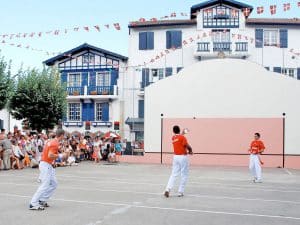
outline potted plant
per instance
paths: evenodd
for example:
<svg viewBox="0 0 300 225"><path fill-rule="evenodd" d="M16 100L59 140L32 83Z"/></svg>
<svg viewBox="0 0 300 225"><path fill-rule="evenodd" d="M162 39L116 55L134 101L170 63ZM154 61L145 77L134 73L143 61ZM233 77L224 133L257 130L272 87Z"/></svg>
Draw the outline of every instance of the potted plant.
<svg viewBox="0 0 300 225"><path fill-rule="evenodd" d="M108 90L103 90L102 93L104 95L108 95Z"/></svg>
<svg viewBox="0 0 300 225"><path fill-rule="evenodd" d="M97 95L97 91L96 90L92 90L91 92L90 90L90 94L93 95Z"/></svg>
<svg viewBox="0 0 300 225"><path fill-rule="evenodd" d="M75 90L73 91L73 95L79 95L79 91Z"/></svg>

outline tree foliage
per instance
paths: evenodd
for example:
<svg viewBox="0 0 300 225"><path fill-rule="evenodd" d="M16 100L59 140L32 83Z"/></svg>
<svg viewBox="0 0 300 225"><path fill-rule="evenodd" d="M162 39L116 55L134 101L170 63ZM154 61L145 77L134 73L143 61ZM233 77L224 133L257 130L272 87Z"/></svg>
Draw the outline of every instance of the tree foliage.
<svg viewBox="0 0 300 225"><path fill-rule="evenodd" d="M10 68L10 63L7 63L2 56L0 59L0 110L4 108L10 96L12 90L13 84L11 77Z"/></svg>
<svg viewBox="0 0 300 225"><path fill-rule="evenodd" d="M35 69L24 71L20 71L18 75L18 80L16 89L9 103L9 107L12 114L15 118L20 120L22 119L28 121L28 125L30 129L40 131L44 129L52 129L64 115L66 107L66 93L65 89L61 84L59 74L57 70L51 68L45 69L45 68L41 71Z"/></svg>

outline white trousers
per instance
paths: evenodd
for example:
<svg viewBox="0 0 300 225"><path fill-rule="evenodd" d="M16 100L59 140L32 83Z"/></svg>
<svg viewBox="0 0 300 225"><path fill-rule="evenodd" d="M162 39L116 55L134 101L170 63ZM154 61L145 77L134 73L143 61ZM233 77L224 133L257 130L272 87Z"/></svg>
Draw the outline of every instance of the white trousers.
<svg viewBox="0 0 300 225"><path fill-rule="evenodd" d="M188 178L189 164L187 155L174 155L173 159L172 172L167 185L166 190L170 191L174 186L176 179L180 174L181 177L178 192L180 193L184 193L186 183Z"/></svg>
<svg viewBox="0 0 300 225"><path fill-rule="evenodd" d="M31 205L33 206L37 206L39 203L39 201L46 201L51 197L55 190L57 186L57 182L55 174L55 169L49 164L45 162L41 161L39 165L40 174L39 177L41 179L41 183L39 187L33 196L31 200Z"/></svg>
<svg viewBox="0 0 300 225"><path fill-rule="evenodd" d="M252 154L250 155L250 159L249 168L251 173L254 177L256 179L260 180L261 178L261 174L262 172L260 164L259 157L257 154Z"/></svg>

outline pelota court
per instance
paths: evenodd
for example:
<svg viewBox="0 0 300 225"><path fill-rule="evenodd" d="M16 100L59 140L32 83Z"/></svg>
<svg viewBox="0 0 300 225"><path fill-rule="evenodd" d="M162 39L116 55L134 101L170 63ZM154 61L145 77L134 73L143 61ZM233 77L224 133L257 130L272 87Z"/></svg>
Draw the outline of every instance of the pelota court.
<svg viewBox="0 0 300 225"><path fill-rule="evenodd" d="M0 171L0 225L114 225L141 225L164 224L168 225L211 224L249 225L258 224L287 225L300 224L300 171L274 168L264 168L263 173L264 182L260 184L251 183L251 179L247 167L191 167L189 179L184 197L180 198L176 196L176 191L171 193L171 197L167 199L162 195L171 171L171 167L166 165L147 165L120 163L115 165L103 164L95 164L91 162L84 162L77 166L60 168L56 169L59 186L49 203L50 207L43 211L32 211L28 210L29 201L39 184L37 183L38 169L25 169L21 171Z"/></svg>

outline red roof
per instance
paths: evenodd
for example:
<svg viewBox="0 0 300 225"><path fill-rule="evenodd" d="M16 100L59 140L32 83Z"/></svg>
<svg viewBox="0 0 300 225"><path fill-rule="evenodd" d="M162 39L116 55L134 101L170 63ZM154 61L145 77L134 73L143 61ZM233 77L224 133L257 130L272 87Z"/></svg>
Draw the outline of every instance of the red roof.
<svg viewBox="0 0 300 225"><path fill-rule="evenodd" d="M249 18L246 20L246 24L249 25L254 25L258 24L263 25L300 25L300 18L294 18L290 19L286 18Z"/></svg>

